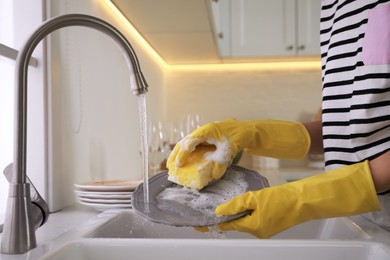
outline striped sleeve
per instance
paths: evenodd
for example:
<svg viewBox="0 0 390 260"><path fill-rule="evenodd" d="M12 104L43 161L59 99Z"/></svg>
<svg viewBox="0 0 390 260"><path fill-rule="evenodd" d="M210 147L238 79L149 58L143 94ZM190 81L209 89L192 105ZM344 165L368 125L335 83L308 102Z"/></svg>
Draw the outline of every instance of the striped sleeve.
<svg viewBox="0 0 390 260"><path fill-rule="evenodd" d="M321 17L321 46L323 94L322 110L323 132L326 166L328 170L374 158L390 150L390 1L358 0L353 1L323 0L322 4Z"/></svg>

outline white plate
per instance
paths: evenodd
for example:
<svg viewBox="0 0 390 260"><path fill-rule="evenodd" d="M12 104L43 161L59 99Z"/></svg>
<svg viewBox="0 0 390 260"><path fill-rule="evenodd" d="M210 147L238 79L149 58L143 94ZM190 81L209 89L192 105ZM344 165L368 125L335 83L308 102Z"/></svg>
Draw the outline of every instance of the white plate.
<svg viewBox="0 0 390 260"><path fill-rule="evenodd" d="M79 197L87 198L106 199L130 199L133 193L134 192L99 192L87 191L83 191L75 190L76 195Z"/></svg>
<svg viewBox="0 0 390 260"><path fill-rule="evenodd" d="M143 182L140 180L135 181L131 180L108 180L106 181L96 181L83 183L79 184L75 184L75 187L79 189L79 190L100 191L134 191L139 184Z"/></svg>
<svg viewBox="0 0 390 260"><path fill-rule="evenodd" d="M111 209L126 208L132 208L132 205L128 203L124 204L104 204L94 203L90 203L79 201L79 203L93 208L99 211L103 211Z"/></svg>
<svg viewBox="0 0 390 260"><path fill-rule="evenodd" d="M83 202L89 203L104 204L127 204L125 203L131 204L131 199L119 199L121 200L113 199L97 199L85 198L79 197L79 200Z"/></svg>

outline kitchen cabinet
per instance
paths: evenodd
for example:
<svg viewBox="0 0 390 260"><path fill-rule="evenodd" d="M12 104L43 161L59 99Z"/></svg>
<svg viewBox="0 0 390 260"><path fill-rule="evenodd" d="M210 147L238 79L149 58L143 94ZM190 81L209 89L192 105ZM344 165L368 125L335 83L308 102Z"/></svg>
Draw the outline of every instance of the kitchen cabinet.
<svg viewBox="0 0 390 260"><path fill-rule="evenodd" d="M320 21L320 0L212 0L211 5L218 44L221 56L226 57L261 57L284 56L318 56L320 53L319 25Z"/></svg>

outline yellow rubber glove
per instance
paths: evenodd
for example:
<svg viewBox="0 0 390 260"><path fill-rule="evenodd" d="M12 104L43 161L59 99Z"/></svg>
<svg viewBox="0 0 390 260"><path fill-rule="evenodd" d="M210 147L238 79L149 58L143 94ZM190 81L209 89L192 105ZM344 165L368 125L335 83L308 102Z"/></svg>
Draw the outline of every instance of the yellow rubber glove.
<svg viewBox="0 0 390 260"><path fill-rule="evenodd" d="M284 121L270 120L244 121L229 120L225 121L210 123L199 128L181 140L174 148L167 161L167 167L169 170L169 180L176 183L189 187L200 189L214 180L221 178L236 155L242 150L252 153L264 156L287 159L301 159L305 157L310 147L310 137L305 127L300 123Z"/></svg>
<svg viewBox="0 0 390 260"><path fill-rule="evenodd" d="M250 233L260 238L268 238L278 233L295 225L314 219L337 217L354 215L377 210L380 208L374 185L372 179L368 162L369 161L365 161L308 178L293 182L252 192L248 192L234 198L227 203L223 204L216 208L216 215L220 216L231 215L250 209L254 211L250 214L239 219L219 224L222 230L236 230Z"/></svg>

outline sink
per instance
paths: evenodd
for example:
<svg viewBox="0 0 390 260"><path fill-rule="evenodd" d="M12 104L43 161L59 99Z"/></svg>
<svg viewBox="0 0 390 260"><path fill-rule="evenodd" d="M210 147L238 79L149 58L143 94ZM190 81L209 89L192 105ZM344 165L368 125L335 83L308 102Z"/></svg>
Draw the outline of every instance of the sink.
<svg viewBox="0 0 390 260"><path fill-rule="evenodd" d="M246 239L258 239L247 233L232 231L225 232L221 234L217 231L203 233L198 231L191 227L176 227L152 222L139 215L133 210L124 210L115 212L106 212L107 221L89 233L84 237L93 238L181 238L193 239L206 238ZM299 225L278 234L273 237L275 239L323 239L368 240L372 237L356 225L348 218L330 218L332 219L315 220L305 223Z"/></svg>
<svg viewBox="0 0 390 260"><path fill-rule="evenodd" d="M389 248L379 243L365 242L359 242L317 241L309 240L311 241L263 240L225 240L179 239L84 239L84 240L72 242L59 250L43 258L52 260L83 259L105 260L114 258L119 259L162 259L179 260L184 259L188 260L211 259L235 260L244 258L247 259L267 259L280 260L284 259L297 260L306 259L327 260L331 259L336 260L382 260L389 259L390 253Z"/></svg>
<svg viewBox="0 0 390 260"><path fill-rule="evenodd" d="M297 259L374 260L390 259L390 234L359 216L355 218L335 218L309 221L289 229L276 235L270 239L258 239L249 234L235 231L223 232L200 232L191 227L176 227L155 223L139 215L131 209L106 210L46 244L42 245L31 252L31 256L46 260L79 259L148 259L155 258L175 260L207 259L224 260L243 258L270 259Z"/></svg>

